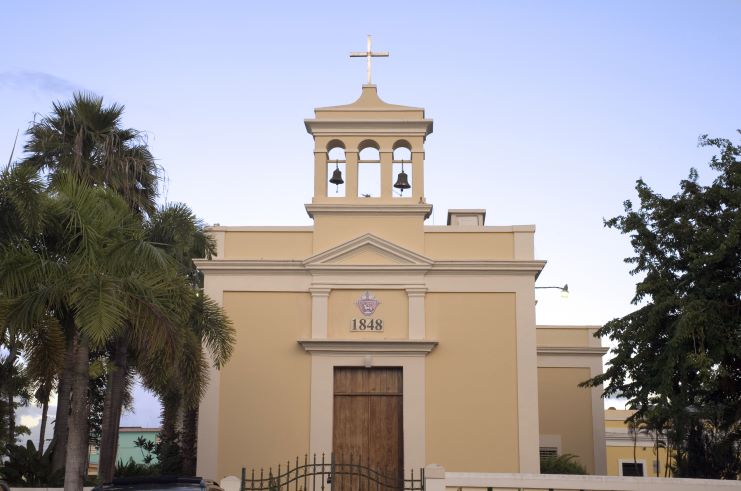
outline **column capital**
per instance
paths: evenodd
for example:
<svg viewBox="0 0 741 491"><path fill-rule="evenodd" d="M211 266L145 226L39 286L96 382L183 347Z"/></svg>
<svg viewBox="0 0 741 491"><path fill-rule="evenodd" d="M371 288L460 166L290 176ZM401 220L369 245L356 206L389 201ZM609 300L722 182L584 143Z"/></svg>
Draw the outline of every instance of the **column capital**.
<svg viewBox="0 0 741 491"><path fill-rule="evenodd" d="M328 297L331 291L331 289L326 287L311 287L310 286L309 291L312 297L320 297L325 296L323 297Z"/></svg>
<svg viewBox="0 0 741 491"><path fill-rule="evenodd" d="M412 287L410 288L406 288L407 295L410 297L424 297L426 294L428 290L426 287Z"/></svg>

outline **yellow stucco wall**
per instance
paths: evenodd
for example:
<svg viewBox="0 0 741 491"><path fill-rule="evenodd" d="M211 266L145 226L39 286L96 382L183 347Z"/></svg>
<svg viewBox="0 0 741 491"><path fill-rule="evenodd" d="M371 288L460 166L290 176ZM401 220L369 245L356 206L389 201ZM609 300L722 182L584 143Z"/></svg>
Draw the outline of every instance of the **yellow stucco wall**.
<svg viewBox="0 0 741 491"><path fill-rule="evenodd" d="M595 469L594 463L591 397L590 389L577 387L579 383L590 378L590 368L538 368L538 385L540 433L544 435L561 435L561 454L569 453L577 456L579 462L583 464L589 473L594 473Z"/></svg>
<svg viewBox="0 0 741 491"><path fill-rule="evenodd" d="M224 257L219 259L251 259L282 260L289 259L302 260L312 255L312 231L229 231L225 234Z"/></svg>
<svg viewBox="0 0 741 491"><path fill-rule="evenodd" d="M542 347L581 347L600 346L600 339L594 338L593 334L596 330L594 327L580 326L547 327L543 326L537 326L536 334L537 346Z"/></svg>
<svg viewBox="0 0 741 491"><path fill-rule="evenodd" d="M421 254L424 247L423 221L419 217L407 216L384 216L380 215L370 216L343 216L321 215L315 217L314 246L314 253L318 253L354 239L365 234L371 234L390 241L400 246Z"/></svg>
<svg viewBox="0 0 741 491"><path fill-rule="evenodd" d="M425 246L424 254L431 259L442 260L464 260L477 259L481 260L500 259L512 259L514 255L514 234L503 232L498 233L494 232L468 233L464 232L428 232L424 234Z"/></svg>
<svg viewBox="0 0 741 491"><path fill-rule="evenodd" d="M328 314L328 337L332 339L369 339L373 340L386 339L408 339L408 301L406 292L402 290L371 290L371 294L381 302L372 316L364 316L359 310L355 303L366 290L332 290L329 297ZM383 331L351 331L352 319L383 320Z"/></svg>
<svg viewBox="0 0 741 491"><path fill-rule="evenodd" d="M516 340L515 295L511 293L429 293L426 298L426 330L428 338L439 340L439 346L426 358L427 461L442 465L448 472L519 472L516 362Z"/></svg>
<svg viewBox="0 0 741 491"><path fill-rule="evenodd" d="M310 358L295 341L310 336L311 302L309 293L243 292L224 292L224 306L234 324L237 334L235 349L230 361L221 371L221 391L220 395L218 475L239 475L242 466L253 467L267 467L305 453L309 447L309 434Z"/></svg>

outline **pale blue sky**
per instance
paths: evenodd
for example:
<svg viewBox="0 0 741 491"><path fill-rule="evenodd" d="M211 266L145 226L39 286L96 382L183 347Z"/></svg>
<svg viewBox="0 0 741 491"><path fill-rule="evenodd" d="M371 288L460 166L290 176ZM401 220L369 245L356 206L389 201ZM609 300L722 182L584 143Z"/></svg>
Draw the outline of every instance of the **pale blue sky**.
<svg viewBox="0 0 741 491"><path fill-rule="evenodd" d="M538 291L538 323L600 324L630 311L634 283L621 259L631 253L627 238L602 227L602 218L621 213L624 199L634 198L634 181L641 176L660 192L673 193L691 165L699 168L703 182L713 177L705 164L709 152L696 146L700 133L733 138L741 123L741 1L701 1L362 2L167 2L133 1L120 4L97 2L5 2L2 11L0 71L0 159L7 159L16 129L23 131L35 113L48 113L52 100L67 99L73 90L89 90L127 106L125 124L148 132L151 149L167 171L166 199L187 202L206 222L226 225L309 224L303 206L312 195L312 141L302 125L315 107L353 102L365 78L365 60L349 59L348 52L364 50L366 33L374 35L374 49L390 51L392 57L374 62L374 81L386 102L425 107L436 126L426 145L426 196L435 207L434 224L444 224L447 208L487 208L487 225L536 224L536 256L549 261L538 285L570 284L571 297L564 301L555 291ZM154 416L135 421L148 426Z"/></svg>

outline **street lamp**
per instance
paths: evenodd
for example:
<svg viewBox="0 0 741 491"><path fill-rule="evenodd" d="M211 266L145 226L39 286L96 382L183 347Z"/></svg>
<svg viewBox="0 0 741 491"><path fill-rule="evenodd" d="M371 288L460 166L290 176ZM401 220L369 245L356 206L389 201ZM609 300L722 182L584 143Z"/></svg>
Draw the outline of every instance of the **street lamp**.
<svg viewBox="0 0 741 491"><path fill-rule="evenodd" d="M568 284L563 285L565 286L540 286L542 287L536 286L535 289L556 289L561 290L561 296L564 298L568 298L569 294L569 291Z"/></svg>

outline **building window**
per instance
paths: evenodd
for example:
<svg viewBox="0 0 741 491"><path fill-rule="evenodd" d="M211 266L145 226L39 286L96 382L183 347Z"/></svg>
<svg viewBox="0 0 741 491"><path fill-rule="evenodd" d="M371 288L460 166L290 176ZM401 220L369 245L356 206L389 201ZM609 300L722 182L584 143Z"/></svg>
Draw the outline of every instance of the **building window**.
<svg viewBox="0 0 741 491"><path fill-rule="evenodd" d="M327 157L327 170L328 180L334 175L335 170L339 169L344 181L347 181L346 164L346 158L344 148L337 146L328 150ZM345 183L339 184L328 183L327 184L327 197L345 197Z"/></svg>
<svg viewBox="0 0 741 491"><path fill-rule="evenodd" d="M407 190L393 188L397 181L399 175L403 170L407 178L407 183L411 186L413 185L412 176L412 168L411 150L406 146L399 146L394 149L392 156L392 180L391 184L392 188L392 196L397 197L411 197L412 193L412 189L411 187ZM409 145L404 143L401 145Z"/></svg>
<svg viewBox="0 0 741 491"><path fill-rule="evenodd" d="M381 196L381 175L380 154L378 149L372 146L367 146L360 150L358 163L358 197L375 198Z"/></svg>
<svg viewBox="0 0 741 491"><path fill-rule="evenodd" d="M625 461L621 463L621 476L644 476L644 462L639 462Z"/></svg>
<svg viewBox="0 0 741 491"><path fill-rule="evenodd" d="M549 458L554 458L558 456L558 449L555 447L540 447L539 451L540 455L540 458L541 462L546 459Z"/></svg>

